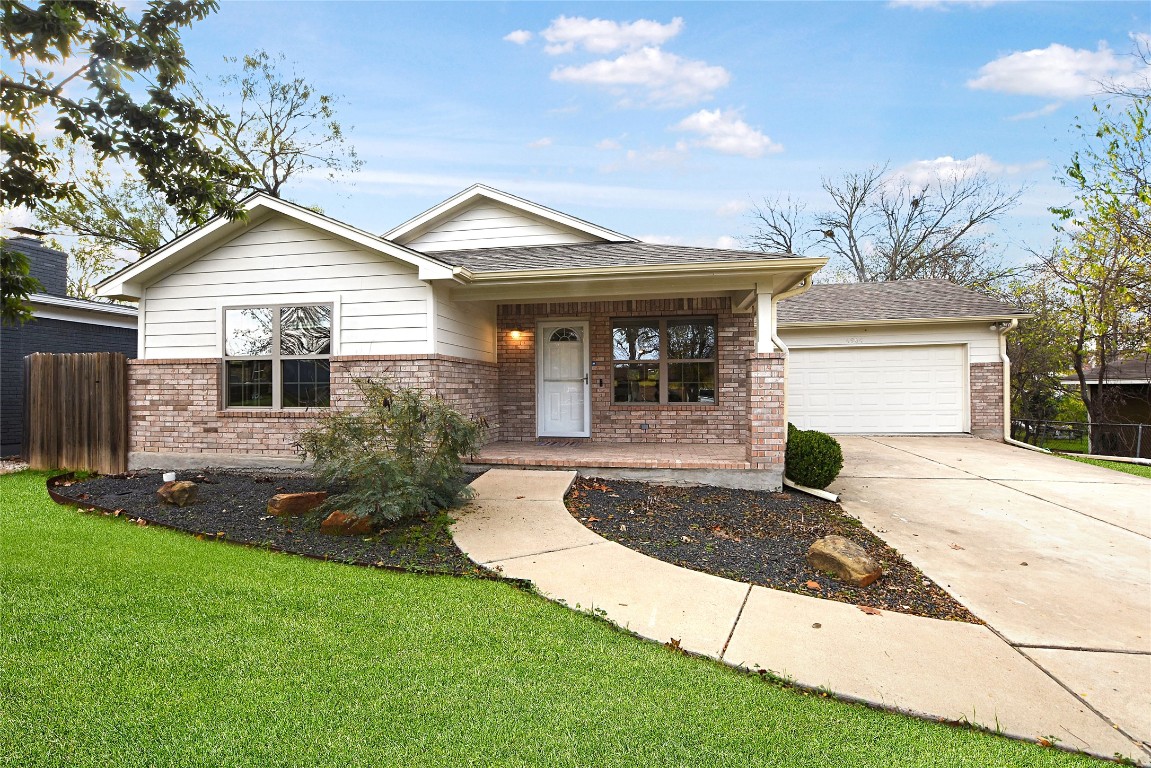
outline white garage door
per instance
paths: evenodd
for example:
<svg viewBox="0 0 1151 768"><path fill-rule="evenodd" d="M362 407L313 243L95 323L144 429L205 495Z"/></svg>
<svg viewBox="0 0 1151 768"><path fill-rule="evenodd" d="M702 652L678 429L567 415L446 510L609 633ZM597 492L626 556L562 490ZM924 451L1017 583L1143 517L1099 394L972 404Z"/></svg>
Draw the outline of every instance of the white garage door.
<svg viewBox="0 0 1151 768"><path fill-rule="evenodd" d="M798 427L836 433L950 433L968 431L965 410L967 370L965 348L959 345L910 346L792 349L789 360L788 419Z"/></svg>

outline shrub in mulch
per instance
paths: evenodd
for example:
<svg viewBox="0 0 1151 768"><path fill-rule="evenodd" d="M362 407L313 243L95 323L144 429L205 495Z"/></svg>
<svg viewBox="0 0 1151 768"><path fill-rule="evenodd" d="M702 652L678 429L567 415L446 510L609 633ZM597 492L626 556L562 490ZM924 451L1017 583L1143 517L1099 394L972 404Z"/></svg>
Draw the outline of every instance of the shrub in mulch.
<svg viewBox="0 0 1151 768"><path fill-rule="evenodd" d="M669 486L630 481L578 478L565 500L571 515L601 536L655 558L683 567L748 583L862 606L948 620L981 623L973 614L837 505L798 492L778 493L699 486ZM813 541L831 534L846 536L860 544L884 568L884 575L869 587L855 587L811 568L804 558Z"/></svg>
<svg viewBox="0 0 1151 768"><path fill-rule="evenodd" d="M267 514L267 502L274 494L333 489L318 486L314 476L305 472L204 471L180 473L179 478L196 481L200 489L195 503L183 508L162 503L155 493L162 483L162 473L147 471L92 477L55 486L52 491L75 500L80 508L95 506L120 512L123 516L204 536L343 563L434 573L476 576L488 575L456 546L448 529L452 519L443 511L418 515L386 526L370 536L334 536L321 533L319 527L323 514L294 517L278 517Z"/></svg>

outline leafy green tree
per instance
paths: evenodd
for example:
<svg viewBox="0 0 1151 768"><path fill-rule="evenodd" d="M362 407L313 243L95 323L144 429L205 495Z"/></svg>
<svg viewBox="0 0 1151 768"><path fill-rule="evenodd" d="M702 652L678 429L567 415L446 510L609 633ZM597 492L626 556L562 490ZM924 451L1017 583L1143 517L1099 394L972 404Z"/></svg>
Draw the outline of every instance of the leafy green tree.
<svg viewBox="0 0 1151 768"><path fill-rule="evenodd" d="M1006 336L1008 356L1011 361L1011 411L1013 419L1030 420L1050 420L1056 418L1062 400L1068 392L1061 382L1066 371L1070 369L1073 334L1066 312L1066 296L1053 276L1042 270L1036 270L1028 279L1018 278L1011 281L999 295L1003 300L1025 310L1033 316L1020 322L1019 328Z"/></svg>
<svg viewBox="0 0 1151 768"><path fill-rule="evenodd" d="M0 325L20 325L32 318L32 314L26 303L30 295L44 289L36 278L30 276L30 266L26 255L0 244L0 302Z"/></svg>
<svg viewBox="0 0 1151 768"><path fill-rule="evenodd" d="M218 212L237 217L241 213L229 194L229 184L245 173L220 150L204 144L205 130L217 124L218 116L200 107L194 100L176 95L188 65L179 32L217 9L216 0L152 0L136 17L109 0L45 0L34 7L18 0L2 0L0 30L6 56L15 64L0 74L0 105L7 118L0 130L0 140L6 155L0 174L0 206L36 209L47 203L64 203L78 195L75 180L60 177L60 161L36 131L37 122L50 121L67 141L85 146L100 158L115 158L136 172L146 188L172 207L183 221L201 222ZM5 286L19 285L18 272L2 274ZM4 305L5 318L21 304Z"/></svg>
<svg viewBox="0 0 1151 768"><path fill-rule="evenodd" d="M1108 421L1107 387L1097 386L1106 379L1109 366L1118 358L1151 351L1151 145L1148 134L1148 113L1151 97L1135 95L1122 110L1108 104L1094 106L1095 125L1080 128L1088 146L1074 155L1062 180L1076 194L1072 205L1052 209L1061 219L1066 241L1043 260L1046 268L1060 283L1067 298L1069 322L1074 330L1070 361L1079 380L1080 394L1092 422ZM1098 368L1097 378L1089 382L1084 372L1089 366Z"/></svg>
<svg viewBox="0 0 1151 768"><path fill-rule="evenodd" d="M257 190L281 198L290 182L309 172L323 171L333 180L340 174L358 169L362 165L334 113L338 97L321 93L301 76L285 74L286 58L259 51L242 59L226 58L240 69L222 77L213 85L189 84L192 99L216 116L204 139L246 172L227 182L232 196L237 199ZM74 295L88 298L99 279L122 264L155 249L198 221L185 219L135 173L113 162L58 141L56 150L77 191L63 201L45 203L38 209L37 226L47 231L77 238L71 248Z"/></svg>

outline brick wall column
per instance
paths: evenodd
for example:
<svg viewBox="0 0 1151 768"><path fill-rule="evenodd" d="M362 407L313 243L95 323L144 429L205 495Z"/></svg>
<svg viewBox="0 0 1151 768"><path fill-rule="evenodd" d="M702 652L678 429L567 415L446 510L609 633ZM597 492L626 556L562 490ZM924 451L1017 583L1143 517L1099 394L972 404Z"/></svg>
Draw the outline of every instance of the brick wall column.
<svg viewBox="0 0 1151 768"><path fill-rule="evenodd" d="M785 357L781 352L753 353L748 356L747 391L747 417L749 432L747 447L747 459L755 469L772 469L781 471L783 467L786 436L786 424L784 420L784 379Z"/></svg>
<svg viewBox="0 0 1151 768"><path fill-rule="evenodd" d="M970 368L970 404L971 434L982 438L1002 441L1004 433L1004 395L1003 364L999 362L992 363L971 363Z"/></svg>

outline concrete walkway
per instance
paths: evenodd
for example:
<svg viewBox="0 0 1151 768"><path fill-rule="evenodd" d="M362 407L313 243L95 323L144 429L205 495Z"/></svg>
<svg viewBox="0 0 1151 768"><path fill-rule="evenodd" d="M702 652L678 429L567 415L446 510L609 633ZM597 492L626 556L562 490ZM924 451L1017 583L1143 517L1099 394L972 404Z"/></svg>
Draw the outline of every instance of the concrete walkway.
<svg viewBox="0 0 1151 768"><path fill-rule="evenodd" d="M626 629L657 642L678 641L683 649L748 669L765 669L807 687L829 689L836 694L931 718L966 721L1024 739L1045 738L1066 747L1110 758L1118 753L1151 765L1151 755L1024 655L986 627L885 612L878 616L865 614L855 606L762 588L680 568L648 557L598 536L571 517L561 501L575 472L494 469L472 483L477 497L460 515L453 531L457 543L472 559L507 576L532 580L544 595L578 609L598 613Z"/></svg>
<svg viewBox="0 0 1151 768"><path fill-rule="evenodd" d="M830 489L841 495L841 505L989 624L1005 641L1135 739L1151 745L1151 480L994 442L962 437L842 437L846 468Z"/></svg>

